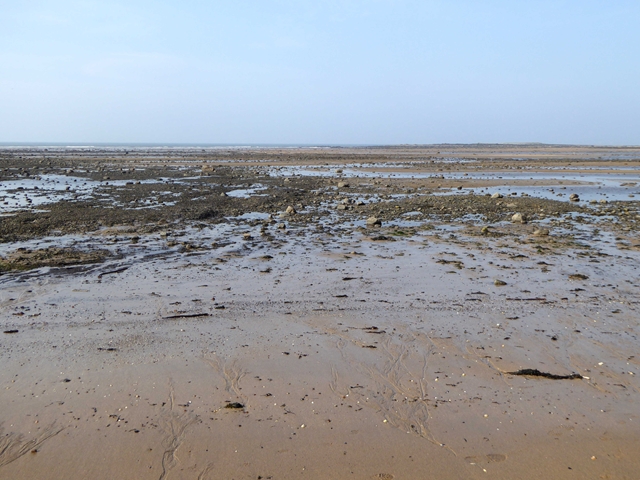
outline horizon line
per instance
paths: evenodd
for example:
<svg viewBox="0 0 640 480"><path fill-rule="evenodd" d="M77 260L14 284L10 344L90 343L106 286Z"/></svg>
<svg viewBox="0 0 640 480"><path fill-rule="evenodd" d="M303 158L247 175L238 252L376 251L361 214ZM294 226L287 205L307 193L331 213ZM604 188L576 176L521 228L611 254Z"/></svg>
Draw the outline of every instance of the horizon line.
<svg viewBox="0 0 640 480"><path fill-rule="evenodd" d="M47 147L68 148L127 147L131 148L150 147L165 147L169 148L182 147L216 148L327 148L406 147L467 146L540 146L571 147L612 148L640 148L640 144L636 145L630 144L589 144L567 143L521 142L460 142L452 143L448 142L440 143L383 143L379 144L371 143L273 143L247 142L225 143L199 142L58 142L35 141L31 142L16 142L6 141L0 143L0 147L4 148L17 147L26 147L43 148Z"/></svg>

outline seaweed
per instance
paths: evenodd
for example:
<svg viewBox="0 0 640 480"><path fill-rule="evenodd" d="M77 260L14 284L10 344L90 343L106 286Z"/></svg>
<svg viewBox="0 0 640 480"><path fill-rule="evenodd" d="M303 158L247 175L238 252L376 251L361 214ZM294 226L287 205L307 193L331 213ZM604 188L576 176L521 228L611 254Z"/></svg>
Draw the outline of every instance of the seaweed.
<svg viewBox="0 0 640 480"><path fill-rule="evenodd" d="M567 380L580 379L584 378L580 374L574 373L567 375L559 375L553 374L546 372L542 372L536 369L521 369L521 370L510 372L506 372L511 375L522 376L528 376L541 377L556 380Z"/></svg>

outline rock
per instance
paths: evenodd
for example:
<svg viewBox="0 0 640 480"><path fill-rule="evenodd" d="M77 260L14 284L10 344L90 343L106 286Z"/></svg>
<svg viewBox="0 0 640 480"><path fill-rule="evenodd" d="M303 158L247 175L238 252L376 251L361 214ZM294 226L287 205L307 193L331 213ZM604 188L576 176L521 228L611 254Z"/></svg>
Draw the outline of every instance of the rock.
<svg viewBox="0 0 640 480"><path fill-rule="evenodd" d="M496 199L503 198L503 195L500 193L497 192L493 194L492 193L491 198Z"/></svg>
<svg viewBox="0 0 640 480"><path fill-rule="evenodd" d="M569 198L570 200L571 201L576 202L580 201L579 195L574 193L572 193Z"/></svg>
<svg viewBox="0 0 640 480"><path fill-rule="evenodd" d="M286 225L283 223L279 223L278 225L277 223L277 228L280 229L286 229Z"/></svg>
<svg viewBox="0 0 640 480"><path fill-rule="evenodd" d="M501 280L497 279L494 281L494 285L497 286L503 286L507 285L507 283Z"/></svg>
<svg viewBox="0 0 640 480"><path fill-rule="evenodd" d="M396 240L392 237L382 235L378 235L378 236L371 237L371 240L376 241L394 241Z"/></svg>
<svg viewBox="0 0 640 480"><path fill-rule="evenodd" d="M285 211L288 214L295 214L297 213L294 207L290 206L289 205Z"/></svg>
<svg viewBox="0 0 640 480"><path fill-rule="evenodd" d="M345 182L339 182L337 186L339 187L337 188L348 188L349 186L349 184Z"/></svg>
<svg viewBox="0 0 640 480"><path fill-rule="evenodd" d="M368 226L380 226L382 225L382 221L376 217L369 217L368 219L367 217L366 224Z"/></svg>
<svg viewBox="0 0 640 480"><path fill-rule="evenodd" d="M606 204L608 203L606 199L600 199L599 202L601 204Z"/></svg>
<svg viewBox="0 0 640 480"><path fill-rule="evenodd" d="M337 168L336 173L341 174L339 173L343 173L343 169L338 169Z"/></svg>
<svg viewBox="0 0 640 480"><path fill-rule="evenodd" d="M46 247L48 248L33 250L24 248L20 248L10 253L5 257L0 257L0 272L16 270L24 271L44 267L60 267L85 264L100 263L104 261L109 253L103 249L87 252L70 247L63 248L53 247Z"/></svg>
<svg viewBox="0 0 640 480"><path fill-rule="evenodd" d="M589 277L587 275L581 274L573 274L569 275L569 277L570 280L587 280Z"/></svg>
<svg viewBox="0 0 640 480"><path fill-rule="evenodd" d="M341 203L337 206L337 210L346 210L347 208L347 206L346 205Z"/></svg>
<svg viewBox="0 0 640 480"><path fill-rule="evenodd" d="M223 192L219 195L222 197L226 197L228 196L227 193Z"/></svg>
<svg viewBox="0 0 640 480"><path fill-rule="evenodd" d="M527 221L526 216L521 213L517 212L519 213L515 213L511 218L511 221L514 223L527 223Z"/></svg>
<svg viewBox="0 0 640 480"><path fill-rule="evenodd" d="M535 230L534 229L533 235L536 236L548 236L550 233L549 229L543 228L539 228Z"/></svg>
<svg viewBox="0 0 640 480"><path fill-rule="evenodd" d="M487 226L483 226L481 231L484 235L485 234L489 232L489 228L491 227Z"/></svg>

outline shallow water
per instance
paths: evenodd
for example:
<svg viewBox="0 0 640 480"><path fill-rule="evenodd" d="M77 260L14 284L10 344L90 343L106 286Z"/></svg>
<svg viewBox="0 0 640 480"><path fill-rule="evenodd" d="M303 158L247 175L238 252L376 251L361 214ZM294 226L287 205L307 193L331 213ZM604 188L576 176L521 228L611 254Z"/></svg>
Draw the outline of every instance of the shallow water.
<svg viewBox="0 0 640 480"><path fill-rule="evenodd" d="M518 171L514 172L490 172L484 173L466 172L454 173L384 171L385 169L364 171L350 166L338 167L312 167L292 166L267 169L269 175L278 177L309 176L344 178L425 179L499 181L532 181L542 185L530 186L512 186L507 183L503 186L454 189L448 190L439 194L456 194L474 192L499 192L506 195L512 192L524 193L537 198L569 201L570 193L576 193L585 201L605 199L611 201L623 201L632 200L640 195L640 167L622 167L618 169L629 173L604 173L600 170L607 167L592 168L593 173L572 173L570 168L545 172ZM584 170L578 165L575 170ZM366 167L371 169L380 167L376 165L375 167ZM561 185L565 182L572 185ZM622 185L632 183L637 185ZM337 174L338 169L343 171Z"/></svg>
<svg viewBox="0 0 640 480"><path fill-rule="evenodd" d="M468 193L471 189L476 193L480 192L501 193L506 196L513 192L520 194L524 193L532 197L565 201L569 201L569 196L573 193L577 193L582 201L598 200L621 201L634 200L636 194L640 196L640 186L636 183L639 178L636 172L630 175L598 173L580 174L551 174L544 172L509 172L502 173L465 174L461 173L444 175L444 179L471 180L490 180L523 181L548 182L548 185L525 186L506 185L494 187L472 188L462 188L462 191ZM571 183L571 185L562 185L563 182ZM452 189L451 193L457 193Z"/></svg>

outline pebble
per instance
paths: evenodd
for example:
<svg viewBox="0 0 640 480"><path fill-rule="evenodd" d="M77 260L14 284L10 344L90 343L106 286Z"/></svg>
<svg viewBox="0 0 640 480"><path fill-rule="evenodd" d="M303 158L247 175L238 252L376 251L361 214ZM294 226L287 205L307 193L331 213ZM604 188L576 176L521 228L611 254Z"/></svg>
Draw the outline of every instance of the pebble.
<svg viewBox="0 0 640 480"><path fill-rule="evenodd" d="M506 282L502 280L497 279L494 281L494 285L497 286L504 286L508 284Z"/></svg>
<svg viewBox="0 0 640 480"><path fill-rule="evenodd" d="M503 198L503 195L500 193L497 192L493 194L492 193L491 198L496 199Z"/></svg>
<svg viewBox="0 0 640 480"><path fill-rule="evenodd" d="M382 221L376 217L369 217L368 219L367 217L366 224L368 226L380 226L382 225Z"/></svg>

